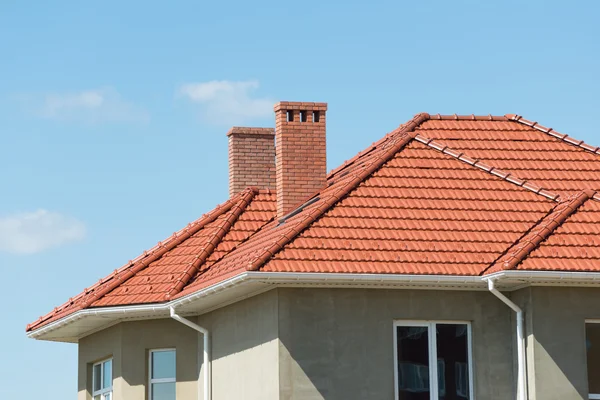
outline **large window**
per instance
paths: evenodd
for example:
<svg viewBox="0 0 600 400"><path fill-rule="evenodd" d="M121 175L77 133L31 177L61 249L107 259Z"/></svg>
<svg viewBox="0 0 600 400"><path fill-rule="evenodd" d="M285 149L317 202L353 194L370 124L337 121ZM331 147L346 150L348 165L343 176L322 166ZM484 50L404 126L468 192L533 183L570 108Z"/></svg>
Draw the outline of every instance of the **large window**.
<svg viewBox="0 0 600 400"><path fill-rule="evenodd" d="M395 321L394 326L396 395L397 400L458 400L473 399L473 395L471 363L471 333L470 324L466 322Z"/></svg>
<svg viewBox="0 0 600 400"><path fill-rule="evenodd" d="M93 388L92 393L93 400L112 400L112 359L108 359L94 364L93 366L92 387Z"/></svg>
<svg viewBox="0 0 600 400"><path fill-rule="evenodd" d="M176 400L176 353L174 349L150 350L149 371L150 380L149 385L149 400Z"/></svg>
<svg viewBox="0 0 600 400"><path fill-rule="evenodd" d="M588 385L589 399L600 399L600 320L595 320L586 322L586 339L587 361Z"/></svg>

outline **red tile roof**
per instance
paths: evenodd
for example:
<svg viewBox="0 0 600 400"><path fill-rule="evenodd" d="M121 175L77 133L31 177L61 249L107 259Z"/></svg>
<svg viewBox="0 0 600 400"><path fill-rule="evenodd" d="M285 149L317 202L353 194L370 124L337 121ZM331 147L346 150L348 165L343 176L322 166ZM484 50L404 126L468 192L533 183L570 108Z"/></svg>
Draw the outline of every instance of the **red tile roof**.
<svg viewBox="0 0 600 400"><path fill-rule="evenodd" d="M600 271L600 195L600 150L517 116L432 116L421 113L329 174L327 186L310 198L305 205L281 220L276 220L276 196L272 192L247 189L98 283L27 327L34 330L83 308L159 302L184 296L245 271L294 272L325 272L460 275L479 275L510 269Z"/></svg>

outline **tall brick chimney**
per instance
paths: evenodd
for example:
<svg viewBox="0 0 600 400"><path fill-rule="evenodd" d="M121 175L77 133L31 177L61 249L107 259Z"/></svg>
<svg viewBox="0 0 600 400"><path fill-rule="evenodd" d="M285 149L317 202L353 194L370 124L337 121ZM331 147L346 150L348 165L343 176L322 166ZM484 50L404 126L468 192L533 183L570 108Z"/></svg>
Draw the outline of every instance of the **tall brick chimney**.
<svg viewBox="0 0 600 400"><path fill-rule="evenodd" d="M276 175L277 197L277 211L279 219L307 200L313 194L326 185L326 103L298 102L278 102L274 108L276 119Z"/></svg>
<svg viewBox="0 0 600 400"><path fill-rule="evenodd" d="M232 127L227 134L229 141L229 193L231 197L242 190L249 186L253 186L262 189L276 189L275 158L275 142L274 138L275 134L274 129L270 128L260 128Z"/></svg>

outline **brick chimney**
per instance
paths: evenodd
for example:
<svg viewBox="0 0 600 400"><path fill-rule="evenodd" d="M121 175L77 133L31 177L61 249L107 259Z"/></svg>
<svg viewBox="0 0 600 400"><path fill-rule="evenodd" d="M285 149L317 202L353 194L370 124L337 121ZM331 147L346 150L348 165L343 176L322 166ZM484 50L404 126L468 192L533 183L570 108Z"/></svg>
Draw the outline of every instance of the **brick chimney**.
<svg viewBox="0 0 600 400"><path fill-rule="evenodd" d="M326 186L326 103L298 102L279 102L274 107L276 122L276 175L277 197L277 211L279 219L306 201L309 196Z"/></svg>
<svg viewBox="0 0 600 400"><path fill-rule="evenodd" d="M229 141L229 193L231 197L242 190L249 186L257 187L261 189L276 189L275 164L275 133L273 128L260 128L232 127L227 134Z"/></svg>

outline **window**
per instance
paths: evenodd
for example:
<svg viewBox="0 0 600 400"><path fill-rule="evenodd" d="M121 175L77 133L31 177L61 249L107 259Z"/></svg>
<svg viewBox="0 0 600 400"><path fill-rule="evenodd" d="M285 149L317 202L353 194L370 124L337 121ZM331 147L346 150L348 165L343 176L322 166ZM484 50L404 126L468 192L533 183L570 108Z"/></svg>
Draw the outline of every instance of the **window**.
<svg viewBox="0 0 600 400"><path fill-rule="evenodd" d="M396 400L458 400L473 399L471 360L471 336L470 323L464 322L395 321L394 326L395 378Z"/></svg>
<svg viewBox="0 0 600 400"><path fill-rule="evenodd" d="M586 341L587 363L588 385L589 399L600 399L600 321L586 321Z"/></svg>
<svg viewBox="0 0 600 400"><path fill-rule="evenodd" d="M108 359L93 365L92 382L92 387L93 389L92 394L93 400L112 400L112 359Z"/></svg>
<svg viewBox="0 0 600 400"><path fill-rule="evenodd" d="M176 400L176 353L174 349L150 350L149 365L149 374L150 378L149 385L149 400Z"/></svg>

